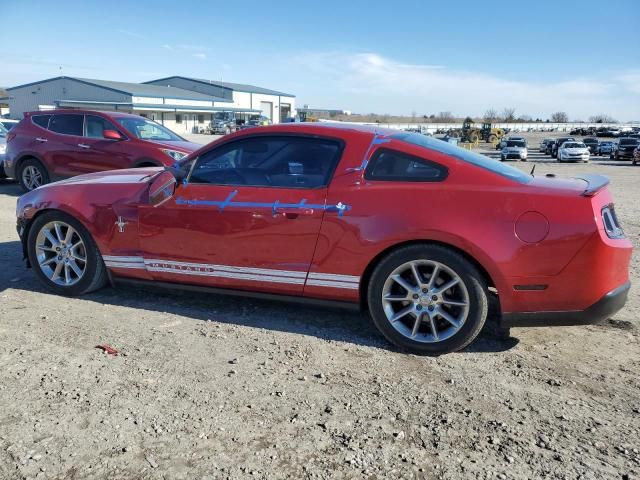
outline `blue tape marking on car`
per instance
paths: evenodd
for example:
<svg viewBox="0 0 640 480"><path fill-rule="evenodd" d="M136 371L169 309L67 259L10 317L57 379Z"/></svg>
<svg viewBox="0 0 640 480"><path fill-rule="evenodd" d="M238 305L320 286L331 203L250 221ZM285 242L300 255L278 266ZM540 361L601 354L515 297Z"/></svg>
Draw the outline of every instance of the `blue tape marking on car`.
<svg viewBox="0 0 640 480"><path fill-rule="evenodd" d="M230 192L226 199L223 201L219 208L220 210L220 212L222 212L226 206L230 203L232 199L238 192L239 191L235 190L231 192Z"/></svg>
<svg viewBox="0 0 640 480"><path fill-rule="evenodd" d="M365 153L364 157L360 166L356 168L348 168L347 171L350 172L354 172L361 171L365 170L369 160L371 151L375 145L383 144L390 142L390 139L386 138L379 134L375 134L366 152Z"/></svg>
<svg viewBox="0 0 640 480"><path fill-rule="evenodd" d="M266 208L270 209L275 217L278 209L299 209L303 208L314 209L321 209L330 212L337 212L339 217L343 216L345 212L349 211L352 207L341 202L334 205L318 204L308 204L306 198L297 203L282 203L278 200L270 203L266 202L240 202L230 200L239 192L235 191L229 194L223 201L205 200L195 200L185 199L181 197L176 198L176 205L203 206L217 206L221 212L227 207L254 208Z"/></svg>

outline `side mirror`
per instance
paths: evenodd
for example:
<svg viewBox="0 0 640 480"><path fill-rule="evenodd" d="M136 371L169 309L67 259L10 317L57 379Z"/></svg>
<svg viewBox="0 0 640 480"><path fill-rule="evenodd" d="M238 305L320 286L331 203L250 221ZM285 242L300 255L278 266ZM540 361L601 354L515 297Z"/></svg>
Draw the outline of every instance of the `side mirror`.
<svg viewBox="0 0 640 480"><path fill-rule="evenodd" d="M174 195L177 184L176 179L170 172L166 170L162 172L154 179L149 188L149 203L155 207L160 205L169 199Z"/></svg>
<svg viewBox="0 0 640 480"><path fill-rule="evenodd" d="M123 140L123 136L117 131L115 130L103 130L103 137L106 139L120 141L118 140Z"/></svg>

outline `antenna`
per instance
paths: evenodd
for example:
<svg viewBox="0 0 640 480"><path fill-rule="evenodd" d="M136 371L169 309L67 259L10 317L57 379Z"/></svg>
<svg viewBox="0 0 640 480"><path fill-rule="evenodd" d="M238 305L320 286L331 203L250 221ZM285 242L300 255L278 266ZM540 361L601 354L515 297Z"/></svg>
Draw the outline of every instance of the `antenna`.
<svg viewBox="0 0 640 480"><path fill-rule="evenodd" d="M530 175L532 175L533 176L535 171L536 165L537 164L534 164L532 169L531 170Z"/></svg>

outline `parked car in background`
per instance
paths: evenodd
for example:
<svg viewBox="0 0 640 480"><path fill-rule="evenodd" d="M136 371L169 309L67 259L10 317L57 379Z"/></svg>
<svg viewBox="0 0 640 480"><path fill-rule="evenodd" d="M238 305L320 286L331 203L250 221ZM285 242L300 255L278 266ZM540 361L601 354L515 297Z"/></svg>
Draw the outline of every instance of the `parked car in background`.
<svg viewBox="0 0 640 480"><path fill-rule="evenodd" d="M547 153L548 145L548 144L553 142L555 140L551 139L543 139L539 146L539 152L542 153Z"/></svg>
<svg viewBox="0 0 640 480"><path fill-rule="evenodd" d="M527 160L528 153L525 141L519 140L511 139L506 142L505 146L501 152L501 161L512 159L523 161Z"/></svg>
<svg viewBox="0 0 640 480"><path fill-rule="evenodd" d="M4 163L6 156L6 149L7 145L6 143L8 131L0 123L0 178L6 178L4 167Z"/></svg>
<svg viewBox="0 0 640 480"><path fill-rule="evenodd" d="M551 151L550 153L553 158L556 158L558 150L564 142L569 141L574 141L576 140L572 137L559 137L552 145Z"/></svg>
<svg viewBox="0 0 640 480"><path fill-rule="evenodd" d="M611 159L620 160L633 159L633 152L640 142L640 139L624 137L619 139L615 147L614 152L611 153L610 157Z"/></svg>
<svg viewBox="0 0 640 480"><path fill-rule="evenodd" d="M367 309L375 325L388 340L406 351L435 355L462 349L473 341L482 329L491 303L504 326L562 325L596 323L616 313L627 301L632 246L618 223L606 177L596 175L564 180L534 176L487 157L420 134L371 127L296 123L249 129L218 139L183 160L175 169L150 168L94 173L38 188L17 199L17 227L24 249L11 249L17 257L25 252L37 279L55 294L82 295L112 283L131 281L190 288L301 300L342 302Z"/></svg>
<svg viewBox="0 0 640 480"><path fill-rule="evenodd" d="M20 122L17 120L0 118L0 125L6 129L6 130L10 130L18 124Z"/></svg>
<svg viewBox="0 0 640 480"><path fill-rule="evenodd" d="M599 142L597 155L601 156L602 155L611 155L614 151L614 142L610 141L601 141L603 142Z"/></svg>
<svg viewBox="0 0 640 480"><path fill-rule="evenodd" d="M597 138L589 137L582 139L582 143L583 143L588 147L590 154L595 155L597 154L599 145L599 142Z"/></svg>
<svg viewBox="0 0 640 480"><path fill-rule="evenodd" d="M25 118L7 135L7 156L5 162L6 176L17 179L24 190L29 191L56 179L64 178L86 173L124 168L156 166L170 166L202 146L189 142L158 123L140 116L123 113L85 110L54 110L43 112L27 112Z"/></svg>
<svg viewBox="0 0 640 480"><path fill-rule="evenodd" d="M633 153L632 164L635 165L639 163L640 163L640 145L639 145L634 149Z"/></svg>
<svg viewBox="0 0 640 480"><path fill-rule="evenodd" d="M589 161L590 152L588 147L584 143L575 141L564 141L561 145L557 153L557 161L562 162L576 162L580 161L585 162Z"/></svg>

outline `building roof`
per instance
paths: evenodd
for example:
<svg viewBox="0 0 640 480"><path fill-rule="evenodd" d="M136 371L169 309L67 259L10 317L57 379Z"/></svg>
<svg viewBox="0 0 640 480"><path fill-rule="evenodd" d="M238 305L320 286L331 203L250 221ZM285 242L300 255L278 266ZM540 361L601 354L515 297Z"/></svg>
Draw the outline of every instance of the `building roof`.
<svg viewBox="0 0 640 480"><path fill-rule="evenodd" d="M230 100L221 97L217 97L174 87L146 84L84 78L61 76L12 87L7 89L9 91L19 88L38 84L50 81L62 79L68 79L87 84L134 96L172 98L190 100L201 100L221 102L230 102Z"/></svg>
<svg viewBox="0 0 640 480"><path fill-rule="evenodd" d="M213 85L222 88L243 92L280 96L295 97L295 95L252 85L230 82L204 79L175 75L173 76L149 81L154 82L169 80L172 78L179 78L204 84L209 85Z"/></svg>

